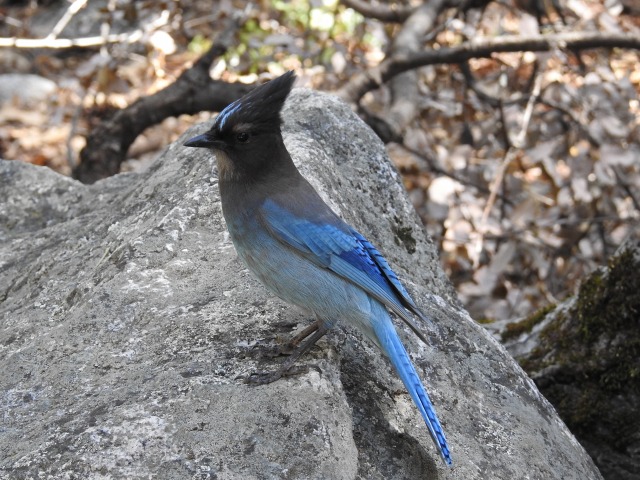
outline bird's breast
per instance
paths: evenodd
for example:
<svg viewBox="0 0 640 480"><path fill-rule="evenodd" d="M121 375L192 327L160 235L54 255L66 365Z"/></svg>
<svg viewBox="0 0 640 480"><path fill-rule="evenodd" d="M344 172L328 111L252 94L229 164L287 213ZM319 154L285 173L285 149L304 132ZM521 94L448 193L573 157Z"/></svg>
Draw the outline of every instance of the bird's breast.
<svg viewBox="0 0 640 480"><path fill-rule="evenodd" d="M257 218L245 217L228 218L227 223L230 235L239 257L266 288L287 302L298 306L331 324L339 319L355 325L369 336L370 331L369 320L372 299L360 288L346 281L327 269L320 267L274 237L261 223Z"/></svg>

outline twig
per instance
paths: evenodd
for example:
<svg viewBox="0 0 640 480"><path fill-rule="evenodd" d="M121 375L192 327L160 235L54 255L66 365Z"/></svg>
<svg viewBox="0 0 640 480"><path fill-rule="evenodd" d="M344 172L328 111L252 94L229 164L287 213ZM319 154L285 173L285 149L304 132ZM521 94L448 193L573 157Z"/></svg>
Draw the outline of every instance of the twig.
<svg viewBox="0 0 640 480"><path fill-rule="evenodd" d="M498 170L490 188L491 193L483 212L481 223L485 225L489 214L493 206L500 183L502 183L506 170L514 158L516 151L522 149L524 145L534 106L537 99L540 93L542 80L542 75L538 75L535 82L533 90L526 107L523 117L522 126L516 138L508 148L508 152Z"/></svg>
<svg viewBox="0 0 640 480"><path fill-rule="evenodd" d="M522 237L524 233L531 232L532 227L538 228L548 228L556 226L572 226L584 224L586 222L590 224L612 222L620 224L636 224L640 225L640 220L632 218L622 218L615 216L597 215L589 218L564 218L548 220L537 222L531 222L528 227L520 228L515 228L506 230L499 234L486 234L484 238L492 240L508 240Z"/></svg>
<svg viewBox="0 0 640 480"><path fill-rule="evenodd" d="M86 90L83 89L83 93L80 101L76 107L71 120L71 127L66 141L67 155L67 161L70 168L72 171L77 165L77 161L75 157L73 148L72 143L73 138L77 132L77 129L83 108L82 107L84 99L86 95Z"/></svg>
<svg viewBox="0 0 640 480"><path fill-rule="evenodd" d="M111 22L109 22L106 16L102 23L100 28L101 36L106 39L110 35L112 26ZM115 0L108 0L107 5L107 9L109 16L109 18L113 18L113 14L115 10ZM102 57L107 58L109 57L109 53L106 42L100 47L100 53Z"/></svg>
<svg viewBox="0 0 640 480"><path fill-rule="evenodd" d="M460 69L465 79L467 85L478 97L478 98L487 103L492 107L497 108L527 102L531 96L529 92L533 87L533 80L537 77L538 65L538 61L535 62L532 74L526 88L524 89L526 93L522 93L512 98L506 98L496 97L484 91L475 78L467 61L460 63Z"/></svg>
<svg viewBox="0 0 640 480"><path fill-rule="evenodd" d="M480 253L483 247L483 239L487 229L487 220L495 202L498 190L503 181L507 169L515 157L517 151L519 151L524 145L534 106L541 90L542 76L540 73L536 78L533 90L526 107L523 117L522 126L516 138L508 148L504 158L496 173L495 177L490 187L490 194L484 209L480 222L477 229L479 233L476 242L475 250L477 255L474 259L474 263L476 268ZM505 134L509 142L508 133Z"/></svg>
<svg viewBox="0 0 640 480"><path fill-rule="evenodd" d="M426 162L430 171L439 175L445 176L454 180L464 185L474 188L480 192L486 194L490 194L490 190L484 186L462 177L453 172L450 172L436 165L437 161L429 155L412 148L401 142L401 147L405 150ZM498 193L498 196L506 203L512 205L512 201Z"/></svg>
<svg viewBox="0 0 640 480"><path fill-rule="evenodd" d="M140 29L127 33L104 35L71 39L52 39L46 38L38 39L12 38L0 37L0 47L6 47L30 49L50 49L83 48L101 46L106 44L121 43L134 43L139 41L146 34L167 24L169 19L169 10L164 10L158 18L149 24L144 29Z"/></svg>
<svg viewBox="0 0 640 480"><path fill-rule="evenodd" d="M640 212L640 202L634 193L634 190L637 189L637 186L632 188L627 181L624 174L616 165L612 165L611 167L619 183L627 194L631 200L635 208Z"/></svg>
<svg viewBox="0 0 640 480"><path fill-rule="evenodd" d="M56 24L51 31L44 40L51 40L56 39L58 35L62 32L76 13L86 5L87 0L75 0L68 8L64 14Z"/></svg>
<svg viewBox="0 0 640 480"><path fill-rule="evenodd" d="M569 117L574 123L580 129L587 139L593 146L598 148L601 146L601 142L593 136L590 132L588 127L573 111L566 107L558 103L548 99L541 98L539 103L554 109Z"/></svg>

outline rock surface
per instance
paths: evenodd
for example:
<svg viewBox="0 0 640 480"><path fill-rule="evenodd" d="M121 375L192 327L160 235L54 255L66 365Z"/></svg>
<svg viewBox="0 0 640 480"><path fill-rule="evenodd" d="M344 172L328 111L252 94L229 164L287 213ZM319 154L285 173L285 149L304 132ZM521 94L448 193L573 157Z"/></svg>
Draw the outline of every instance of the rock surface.
<svg viewBox="0 0 640 480"><path fill-rule="evenodd" d="M439 458L421 418L389 364L374 347L349 328L338 328L301 361L311 366L307 373L255 388L244 384L243 377L257 369L275 369L282 359L261 358L255 344L281 341L312 320L268 294L239 262L225 230L211 154L172 144L146 172L120 175L86 186L45 169L16 162L0 161L0 385L3 403L0 442L0 477L22 478L427 479L600 479L600 473L549 404L506 351L460 307L438 264L437 253L424 233L380 141L344 104L328 95L296 89L285 107L285 141L302 172L338 212L377 245L434 322L423 327L432 344L420 345L406 330L402 335L435 404L451 447L455 465L448 469Z"/></svg>
<svg viewBox="0 0 640 480"><path fill-rule="evenodd" d="M608 266L594 272L583 281L577 295L565 301L549 312L536 315L511 328L512 331L525 330L519 335L502 334L508 338L506 346L535 380L538 387L554 405L561 416L593 458L606 480L635 480L640 478L640 275L640 243L629 240L611 259Z"/></svg>
<svg viewBox="0 0 640 480"><path fill-rule="evenodd" d="M56 84L52 81L43 77L32 74L22 74L13 73L9 74L0 74L0 104L16 99L21 102L29 105L44 100L55 92L57 88Z"/></svg>

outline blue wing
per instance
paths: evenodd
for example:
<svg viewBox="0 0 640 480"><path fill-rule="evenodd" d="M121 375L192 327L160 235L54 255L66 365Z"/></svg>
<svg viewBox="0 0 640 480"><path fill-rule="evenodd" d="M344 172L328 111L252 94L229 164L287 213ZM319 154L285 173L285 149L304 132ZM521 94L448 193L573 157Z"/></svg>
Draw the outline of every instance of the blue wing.
<svg viewBox="0 0 640 480"><path fill-rule="evenodd" d="M328 269L361 288L388 307L407 323L421 340L428 344L426 339L414 322L409 311L426 321L426 317L418 308L385 259L365 237L335 217L332 222L317 223L298 217L269 199L263 204L260 213L265 226L281 241L292 247L318 265Z"/></svg>
<svg viewBox="0 0 640 480"><path fill-rule="evenodd" d="M417 306L396 275L386 260L368 240L354 229L351 229L351 232L362 245L368 254L378 266L386 279L401 298L403 306L419 317L424 321L428 323L428 320L424 314Z"/></svg>

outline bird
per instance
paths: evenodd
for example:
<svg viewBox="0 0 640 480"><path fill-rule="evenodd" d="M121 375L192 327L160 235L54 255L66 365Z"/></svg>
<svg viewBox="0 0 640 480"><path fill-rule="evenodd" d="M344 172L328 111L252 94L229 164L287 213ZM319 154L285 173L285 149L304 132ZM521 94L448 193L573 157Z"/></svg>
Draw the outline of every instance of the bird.
<svg viewBox="0 0 640 480"><path fill-rule="evenodd" d="M312 347L322 336L339 322L345 322L357 328L386 355L414 401L445 464L452 465L450 449L432 403L393 324L389 310L406 322L422 341L428 342L412 318L427 320L381 253L359 232L340 218L324 201L296 167L283 141L281 111L296 79L294 72L290 71L257 87L241 98L231 103L219 113L208 131L186 141L183 146L209 149L215 156L223 215L232 241L239 257L265 287L286 302L297 306L316 317L316 322L302 331L291 342L296 348L277 372L253 376L249 383L265 384L279 379L293 368L295 361Z"/></svg>

